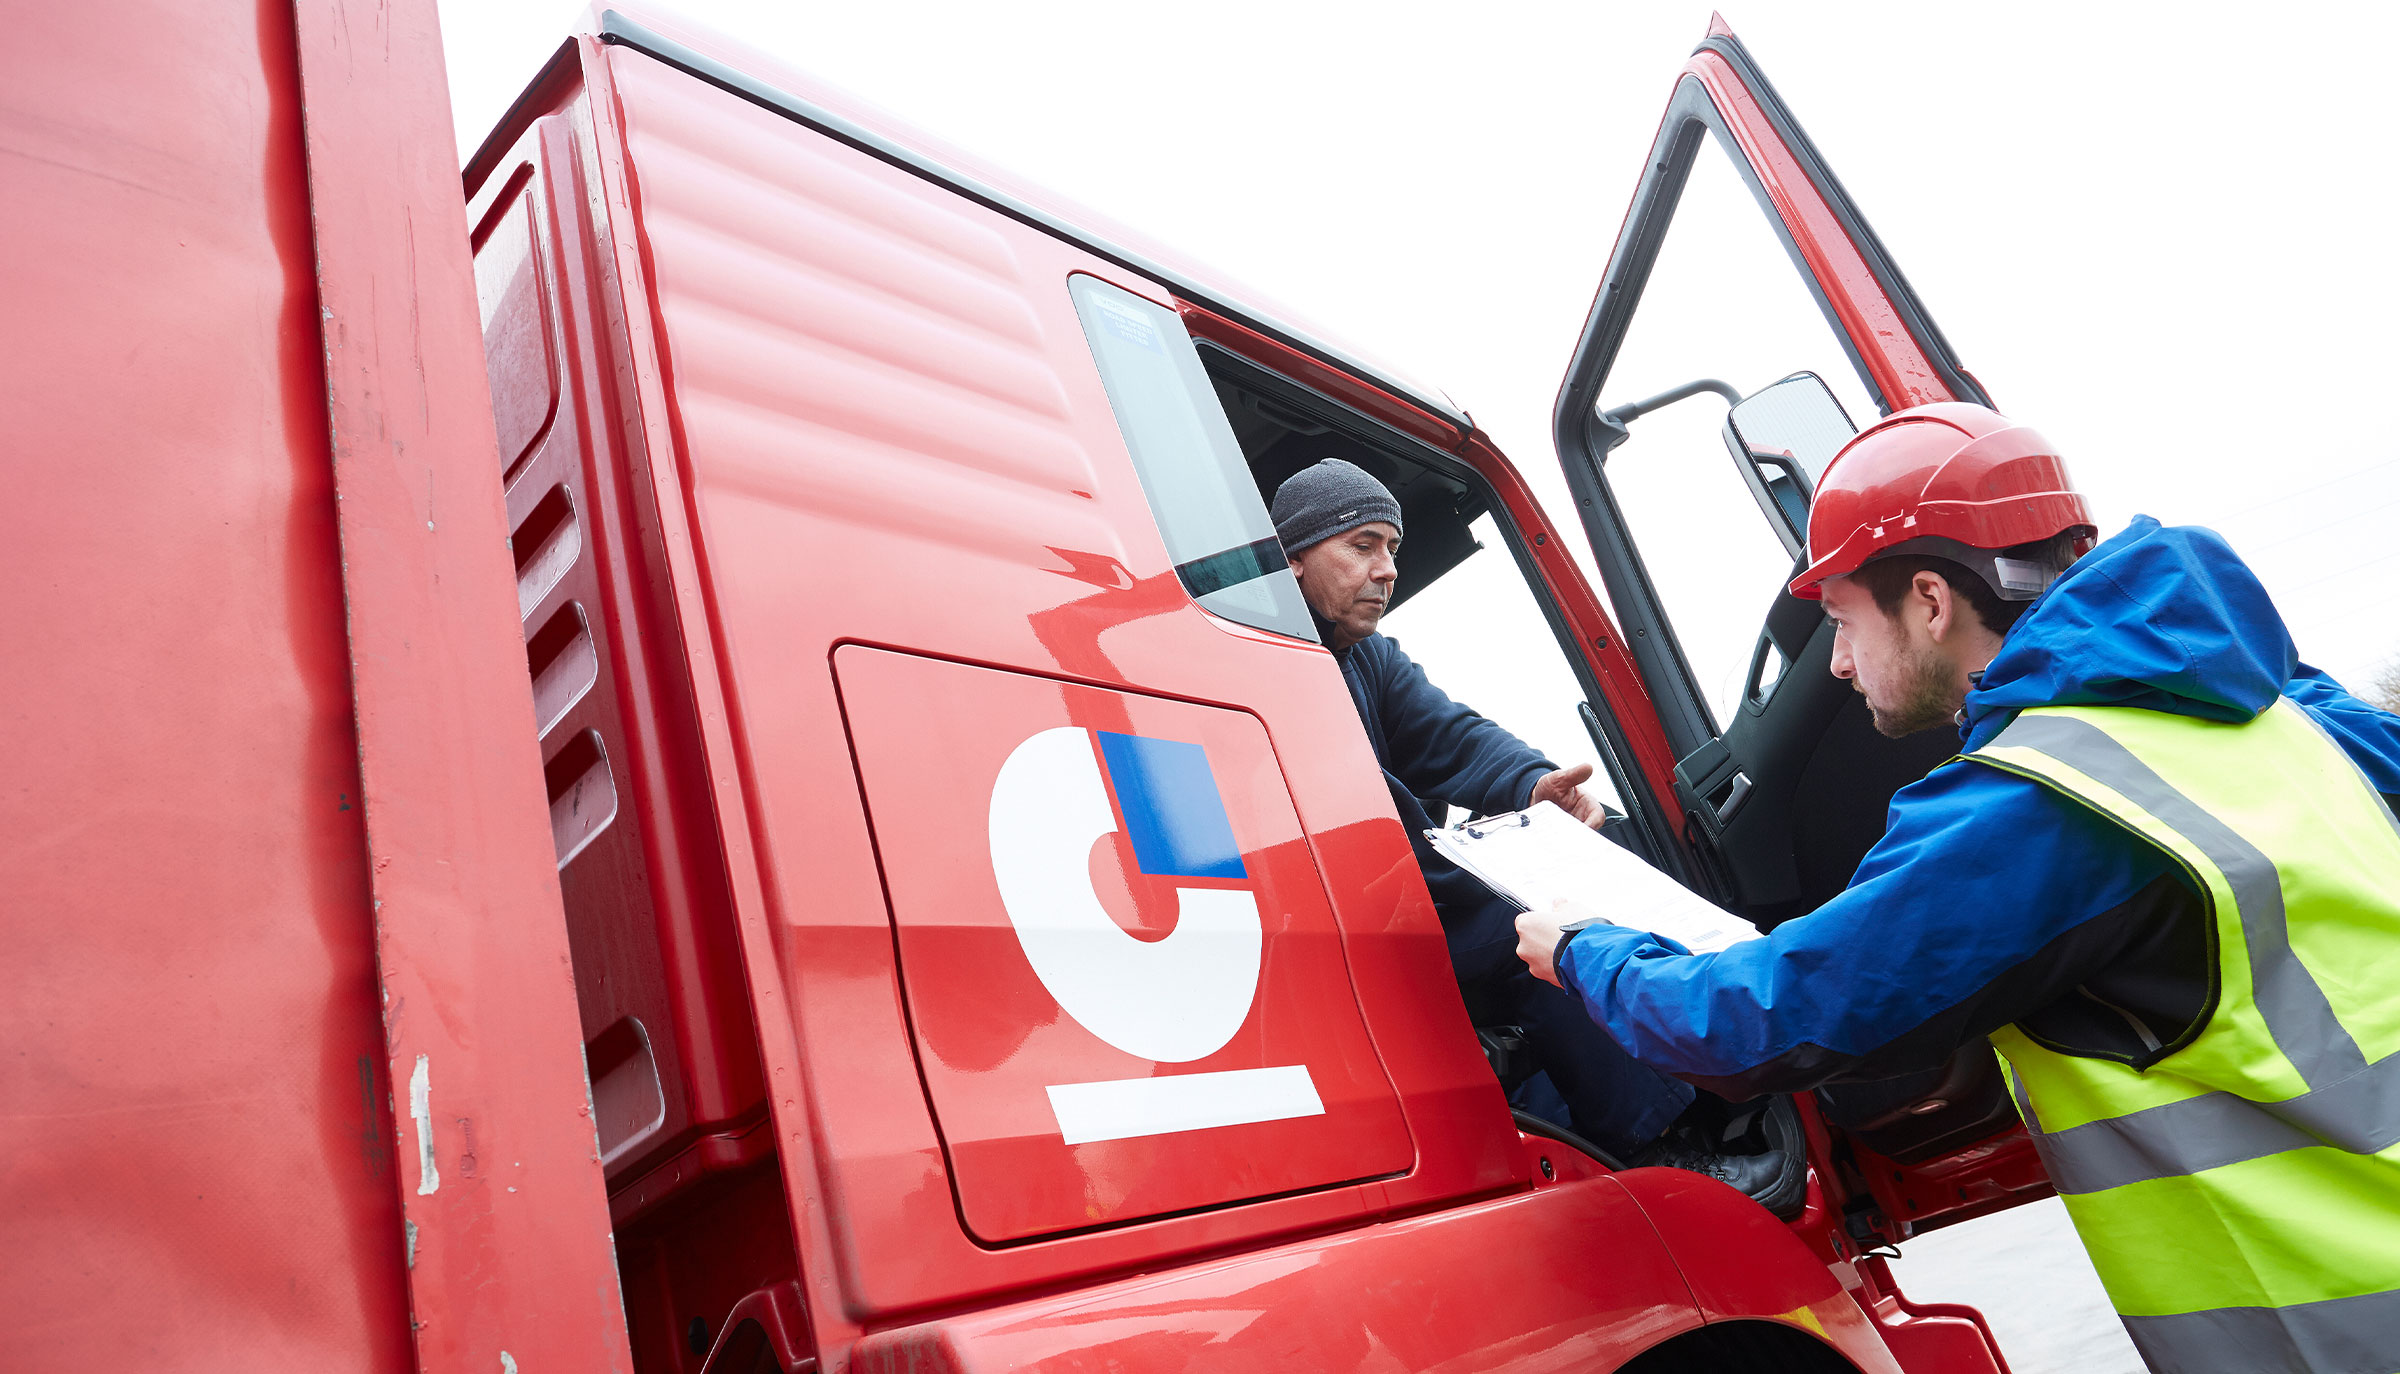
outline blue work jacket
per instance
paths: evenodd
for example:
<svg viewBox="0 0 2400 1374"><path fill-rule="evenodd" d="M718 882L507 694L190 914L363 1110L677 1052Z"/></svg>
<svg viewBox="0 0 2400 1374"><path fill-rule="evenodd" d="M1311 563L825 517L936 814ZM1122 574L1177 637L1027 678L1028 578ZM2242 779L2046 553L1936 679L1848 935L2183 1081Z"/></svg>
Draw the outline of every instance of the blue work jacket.
<svg viewBox="0 0 2400 1374"><path fill-rule="evenodd" d="M1803 1090L1835 1080L1894 1076L1939 1065L1960 1046L2011 1023L2142 1066L2204 1010L2211 985L2204 908L2164 853L2037 782L1955 760L1894 795L1883 839L1864 857L1847 890L1813 912L1725 953L1698 955L1638 930L1594 926L1565 946L1560 981L1636 1059L1733 1099ZM2369 706L2299 659L2285 624L2254 574L2213 531L2140 519L2072 565L2017 622L1966 702L1962 749L1978 748L2025 708L2042 705L2118 705L2233 722L2250 720L2282 694L2308 710L2381 793L2400 794L2400 718Z"/></svg>

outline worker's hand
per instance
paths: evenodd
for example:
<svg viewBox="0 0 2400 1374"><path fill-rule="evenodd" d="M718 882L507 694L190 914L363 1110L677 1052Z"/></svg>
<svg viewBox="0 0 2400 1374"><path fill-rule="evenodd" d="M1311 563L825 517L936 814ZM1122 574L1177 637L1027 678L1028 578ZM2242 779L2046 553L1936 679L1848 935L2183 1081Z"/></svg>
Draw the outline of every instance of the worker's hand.
<svg viewBox="0 0 2400 1374"><path fill-rule="evenodd" d="M1567 924L1592 919L1593 914L1563 899L1554 903L1551 912L1524 912L1517 917L1516 926L1519 939L1516 953L1532 973L1543 980L1559 986L1560 980L1552 959Z"/></svg>
<svg viewBox="0 0 2400 1374"><path fill-rule="evenodd" d="M1580 785L1592 776L1593 765L1586 763L1544 774L1537 782L1528 803L1529 807L1544 801L1552 802L1591 828L1598 829L1606 822L1608 814L1601 802L1582 791Z"/></svg>

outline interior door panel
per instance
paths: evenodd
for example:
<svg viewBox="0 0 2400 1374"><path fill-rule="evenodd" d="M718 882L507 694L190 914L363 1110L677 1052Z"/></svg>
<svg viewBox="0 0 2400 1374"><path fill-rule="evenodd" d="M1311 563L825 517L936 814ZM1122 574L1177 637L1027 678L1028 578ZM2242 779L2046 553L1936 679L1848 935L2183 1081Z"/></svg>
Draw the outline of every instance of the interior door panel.
<svg viewBox="0 0 2400 1374"><path fill-rule="evenodd" d="M1954 752L1955 741L1939 730L1892 741L1876 733L1862 697L1828 670L1834 631L1812 604L1784 595L1777 600L1806 609L1810 624L1788 666L1762 701L1744 701L1711 754L1725 759L1712 783L1684 800L1719 851L1739 913L1766 929L1815 908L1845 888L1860 861L1881 835L1891 794L1935 768ZM1740 804L1726 816L1723 804L1737 788Z"/></svg>

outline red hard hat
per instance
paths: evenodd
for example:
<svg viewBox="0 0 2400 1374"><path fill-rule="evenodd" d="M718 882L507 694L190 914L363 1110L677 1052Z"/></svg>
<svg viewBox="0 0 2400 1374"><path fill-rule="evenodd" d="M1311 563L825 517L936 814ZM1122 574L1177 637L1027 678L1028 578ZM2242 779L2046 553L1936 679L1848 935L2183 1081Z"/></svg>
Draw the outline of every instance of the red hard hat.
<svg viewBox="0 0 2400 1374"><path fill-rule="evenodd" d="M1808 529L1808 565L1788 588L1797 597L1819 600L1823 580L1850 574L1866 563L1916 539L1937 538L1979 550L1997 550L2095 526L2088 505L2076 492L2054 447L2038 433L1978 404L1942 401L1895 412L1852 438L1825 469L1812 495Z"/></svg>

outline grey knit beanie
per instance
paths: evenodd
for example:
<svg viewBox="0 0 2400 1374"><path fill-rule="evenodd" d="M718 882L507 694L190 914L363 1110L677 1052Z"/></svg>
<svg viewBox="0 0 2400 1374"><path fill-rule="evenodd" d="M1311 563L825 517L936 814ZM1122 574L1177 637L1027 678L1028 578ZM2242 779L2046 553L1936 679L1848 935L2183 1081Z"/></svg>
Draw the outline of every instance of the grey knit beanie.
<svg viewBox="0 0 2400 1374"><path fill-rule="evenodd" d="M1291 476L1276 491L1271 511L1277 535L1287 555L1295 556L1318 543L1374 521L1384 521L1401 530L1401 507L1386 487L1359 466L1338 458L1326 458Z"/></svg>

